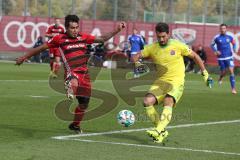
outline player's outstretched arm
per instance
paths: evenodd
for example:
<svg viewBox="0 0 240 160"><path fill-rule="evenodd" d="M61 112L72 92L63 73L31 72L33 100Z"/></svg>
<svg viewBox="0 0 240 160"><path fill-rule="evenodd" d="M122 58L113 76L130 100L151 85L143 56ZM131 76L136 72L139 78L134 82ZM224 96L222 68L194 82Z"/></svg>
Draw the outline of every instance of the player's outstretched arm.
<svg viewBox="0 0 240 160"><path fill-rule="evenodd" d="M21 65L25 60L30 58L35 55L39 54L43 51L47 49L48 49L48 48L47 44L44 44L40 46L35 48L30 49L26 54L17 58L16 59L16 65Z"/></svg>
<svg viewBox="0 0 240 160"><path fill-rule="evenodd" d="M97 37L96 38L94 41L96 43L103 43L111 38L121 31L126 27L126 23L125 22L121 22L117 25L116 29L115 29L111 32L105 34L101 36Z"/></svg>
<svg viewBox="0 0 240 160"><path fill-rule="evenodd" d="M207 86L211 88L212 84L212 80L209 76L208 72L205 67L203 62L199 56L193 51L192 52L188 57L193 59L195 63L199 66L202 72L202 74L204 81L207 85Z"/></svg>

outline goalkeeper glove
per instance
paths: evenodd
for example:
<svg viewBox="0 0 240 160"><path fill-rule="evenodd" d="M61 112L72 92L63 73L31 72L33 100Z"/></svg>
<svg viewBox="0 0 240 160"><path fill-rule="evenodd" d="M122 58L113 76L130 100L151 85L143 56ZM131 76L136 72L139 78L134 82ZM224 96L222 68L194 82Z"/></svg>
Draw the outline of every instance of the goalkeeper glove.
<svg viewBox="0 0 240 160"><path fill-rule="evenodd" d="M213 83L213 79L211 77L210 78L208 73L207 70L204 70L202 73L202 74L204 81L209 88L212 88Z"/></svg>
<svg viewBox="0 0 240 160"><path fill-rule="evenodd" d="M149 71L148 67L146 66L148 65L143 64L140 62L135 62L135 68L137 71L137 72L141 74L141 73L145 73Z"/></svg>

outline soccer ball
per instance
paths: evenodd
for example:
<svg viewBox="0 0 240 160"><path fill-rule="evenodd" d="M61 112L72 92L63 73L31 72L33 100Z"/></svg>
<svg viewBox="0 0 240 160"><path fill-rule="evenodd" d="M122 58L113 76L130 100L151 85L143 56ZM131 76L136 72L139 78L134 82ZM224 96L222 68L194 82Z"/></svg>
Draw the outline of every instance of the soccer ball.
<svg viewBox="0 0 240 160"><path fill-rule="evenodd" d="M134 116L133 112L132 112L129 110L121 110L117 115L117 119L118 123L124 126L124 127L128 127L134 124L135 120L135 116Z"/></svg>

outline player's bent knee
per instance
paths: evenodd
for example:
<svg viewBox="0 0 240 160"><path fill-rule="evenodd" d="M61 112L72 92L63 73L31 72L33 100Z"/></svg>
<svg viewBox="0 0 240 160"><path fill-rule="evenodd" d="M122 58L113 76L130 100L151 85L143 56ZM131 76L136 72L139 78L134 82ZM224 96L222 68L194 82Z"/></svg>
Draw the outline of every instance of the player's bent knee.
<svg viewBox="0 0 240 160"><path fill-rule="evenodd" d="M80 108L85 109L87 108L90 100L90 97L77 96L76 98L77 98L79 105Z"/></svg>
<svg viewBox="0 0 240 160"><path fill-rule="evenodd" d="M83 110L86 110L88 108L88 104L79 104L78 107Z"/></svg>
<svg viewBox="0 0 240 160"><path fill-rule="evenodd" d="M61 62L60 59L61 61L60 57L55 57L55 62L60 63Z"/></svg>
<svg viewBox="0 0 240 160"><path fill-rule="evenodd" d="M144 107L152 106L153 105L157 104L157 100L155 96L153 94L149 93L145 95L144 100Z"/></svg>
<svg viewBox="0 0 240 160"><path fill-rule="evenodd" d="M165 106L169 106L173 107L175 105L176 101L174 97L170 95L166 95L166 96L163 101L163 105Z"/></svg>
<svg viewBox="0 0 240 160"><path fill-rule="evenodd" d="M222 70L221 73L222 75L226 75L227 70L226 72L226 70Z"/></svg>
<svg viewBox="0 0 240 160"><path fill-rule="evenodd" d="M233 76L234 72L234 69L233 68L229 68L230 75L231 73Z"/></svg>

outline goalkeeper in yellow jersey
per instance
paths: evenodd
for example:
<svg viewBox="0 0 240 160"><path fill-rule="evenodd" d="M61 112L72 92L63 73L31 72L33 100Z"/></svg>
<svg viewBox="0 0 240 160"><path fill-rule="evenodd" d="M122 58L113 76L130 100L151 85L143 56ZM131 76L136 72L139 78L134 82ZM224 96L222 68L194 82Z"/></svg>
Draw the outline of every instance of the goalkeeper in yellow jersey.
<svg viewBox="0 0 240 160"><path fill-rule="evenodd" d="M194 60L196 64L198 64L202 72L203 79L207 86L211 86L211 80L205 67L200 57L186 45L178 40L170 39L169 30L169 26L165 23L158 23L155 28L156 35L158 41L150 45L147 45L141 53L136 54L133 58L135 63L135 67L141 69L143 66L138 61L139 58L150 58L157 67L158 76L150 88L150 89L144 98L144 106L146 110L147 115L153 123L155 127L152 129L146 131L149 136L152 137L154 142L158 143L162 143L164 139L168 136L168 131L165 129L171 120L172 116L172 109L180 99L182 95L184 88L185 67L184 64L183 57L186 56ZM160 116L153 106L162 103L163 105L163 110Z"/></svg>

